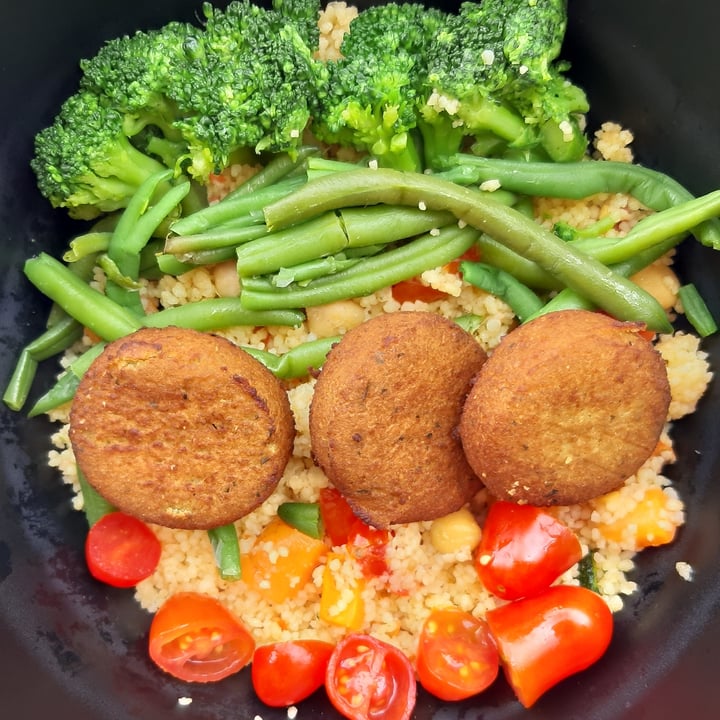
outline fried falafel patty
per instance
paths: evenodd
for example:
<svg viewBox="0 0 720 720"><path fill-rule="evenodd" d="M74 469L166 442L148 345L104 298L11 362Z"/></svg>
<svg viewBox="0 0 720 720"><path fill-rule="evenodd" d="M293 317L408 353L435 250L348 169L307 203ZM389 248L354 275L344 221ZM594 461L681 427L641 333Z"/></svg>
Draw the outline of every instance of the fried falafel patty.
<svg viewBox="0 0 720 720"><path fill-rule="evenodd" d="M377 316L349 331L329 354L318 379L310 409L310 433L313 458L360 518L377 527L437 518L460 508L481 486L464 457L456 432L461 410L472 379L487 357L475 339L453 322L434 313L404 311Z"/></svg>
<svg viewBox="0 0 720 720"><path fill-rule="evenodd" d="M671 397L665 363L652 344L641 335L642 325L618 321L597 312L570 310L546 314L510 332L500 343L480 371L465 404L460 423L460 435L469 463L495 497L535 505L566 505L585 501L616 489L643 464L655 449L665 422Z"/></svg>
<svg viewBox="0 0 720 720"><path fill-rule="evenodd" d="M110 343L82 378L70 411L70 439L79 466L91 486L117 508L146 521L174 528L207 529L230 523L252 511L270 495L280 479L293 449L294 423L286 392L277 380L261 363L224 338L196 331L172 327L143 329Z"/></svg>

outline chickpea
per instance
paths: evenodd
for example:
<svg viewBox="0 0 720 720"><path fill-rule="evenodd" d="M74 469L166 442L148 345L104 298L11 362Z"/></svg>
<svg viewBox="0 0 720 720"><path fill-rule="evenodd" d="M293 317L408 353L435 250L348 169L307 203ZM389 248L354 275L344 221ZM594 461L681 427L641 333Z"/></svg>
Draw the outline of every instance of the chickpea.
<svg viewBox="0 0 720 720"><path fill-rule="evenodd" d="M220 297L238 297L240 293L240 284L236 264L232 259L215 265L213 272L213 279L217 292Z"/></svg>
<svg viewBox="0 0 720 720"><path fill-rule="evenodd" d="M342 334L346 331L361 324L366 317L363 308L351 300L342 300L336 302L314 307L307 308L306 312L307 316L308 330L319 338Z"/></svg>
<svg viewBox="0 0 720 720"><path fill-rule="evenodd" d="M469 509L463 508L459 510L434 520L430 528L430 539L432 544L439 553L452 553L467 549L472 550L481 542L481 529Z"/></svg>
<svg viewBox="0 0 720 720"><path fill-rule="evenodd" d="M653 296L666 311L672 309L677 301L677 295L680 285L680 281L670 266L661 262L655 262L633 275L630 279Z"/></svg>

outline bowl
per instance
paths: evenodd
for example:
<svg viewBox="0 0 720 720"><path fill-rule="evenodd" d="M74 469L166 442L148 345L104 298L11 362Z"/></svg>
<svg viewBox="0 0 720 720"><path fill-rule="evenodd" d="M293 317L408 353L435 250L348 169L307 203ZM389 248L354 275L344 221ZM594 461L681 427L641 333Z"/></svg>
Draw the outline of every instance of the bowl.
<svg viewBox="0 0 720 720"><path fill-rule="evenodd" d="M4 717L53 717L57 720L253 719L285 719L287 711L264 708L253 696L247 671L216 685L187 685L159 672L146 655L149 616L137 607L130 592L105 587L88 578L83 558L84 518L70 508L69 492L45 462L51 426L41 418L32 419L0 409L0 698ZM530 710L523 710L503 680L479 697L448 706L421 692L414 717L419 720L584 718L590 720L690 717L702 720L716 717L720 694L716 670L720 655L720 451L715 422L720 406L720 390L714 381L695 414L677 423L674 433L679 461L668 470L687 506L687 523L672 546L643 552L633 574L640 587L617 616L615 634L609 651L595 666L552 689ZM570 3L570 20L564 55L572 61L571 77L587 90L591 103L590 126L612 119L634 130L636 160L671 174L697 195L720 187L720 97L714 90L715 71L720 65L720 47L714 37L720 22L720 5L702 0L688 0L680 7L669 0L588 0ZM42 249L57 253L73 228L64 212L52 210L38 192L29 165L34 134L48 123L78 80L78 59L94 54L106 39L138 29L156 27L172 19L193 20L201 9L199 0L130 0L121 7L89 0L26 0L6 6L0 32L0 162L0 230L2 237L0 308L0 378L6 382L21 346L41 330L49 306L22 276L23 260ZM720 317L720 255L689 240L677 260L680 274L696 283L716 317ZM299 706L298 718L337 718L321 692ZM713 365L720 361L720 337L710 337L702 343ZM49 386L55 368L43 365L34 393ZM693 581L683 580L674 568L680 560L694 567Z"/></svg>

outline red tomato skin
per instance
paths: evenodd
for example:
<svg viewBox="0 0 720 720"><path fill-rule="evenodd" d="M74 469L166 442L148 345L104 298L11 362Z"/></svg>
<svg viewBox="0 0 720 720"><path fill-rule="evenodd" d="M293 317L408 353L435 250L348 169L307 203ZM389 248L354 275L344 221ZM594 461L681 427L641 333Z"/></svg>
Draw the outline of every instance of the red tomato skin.
<svg viewBox="0 0 720 720"><path fill-rule="evenodd" d="M215 598L195 592L181 592L170 597L157 611L151 624L149 636L149 655L156 665L169 674L183 681L203 683L218 681L239 671L250 662L255 648L255 641L245 626Z"/></svg>
<svg viewBox="0 0 720 720"><path fill-rule="evenodd" d="M251 676L254 690L261 701L270 707L284 707L302 701L323 686L328 662L335 646L330 643L318 640L299 640L274 643L258 646L254 653L251 668Z"/></svg>
<svg viewBox="0 0 720 720"><path fill-rule="evenodd" d="M481 581L488 591L505 600L513 600L534 595L546 589L562 574L582 558L582 547L577 537L568 527L541 508L504 501L497 501L490 506L483 528L481 541L474 555L474 564Z"/></svg>
<svg viewBox="0 0 720 720"><path fill-rule="evenodd" d="M589 667L605 653L613 635L613 617L605 601L595 593L579 586L553 586L541 594L509 603L488 612L486 618L498 647L505 675L522 705L528 709L548 690L562 680Z"/></svg>
<svg viewBox="0 0 720 720"><path fill-rule="evenodd" d="M141 520L116 510L103 516L88 531L85 544L85 556L88 569L94 578L111 586L123 588L132 587L152 574L156 568L161 555L161 544L152 530Z"/></svg>
<svg viewBox="0 0 720 720"><path fill-rule="evenodd" d="M390 531L372 527L356 516L342 494L336 488L325 488L320 491L319 503L321 516L325 532L333 546L347 545L349 552L359 564L365 577L379 577L390 572L385 558L387 545L390 539Z"/></svg>
<svg viewBox="0 0 720 720"><path fill-rule="evenodd" d="M434 610L428 617L420 633L416 663L417 676L420 683L428 692L442 700L451 702L465 699L483 691L493 683L499 673L499 656L497 647L486 622L460 610ZM463 678L463 669L467 673Z"/></svg>
<svg viewBox="0 0 720 720"><path fill-rule="evenodd" d="M372 636L361 633L351 633L342 638L333 651L326 672L325 686L328 697L337 711L350 720L409 720L416 705L417 686L413 668L408 658L397 648Z"/></svg>

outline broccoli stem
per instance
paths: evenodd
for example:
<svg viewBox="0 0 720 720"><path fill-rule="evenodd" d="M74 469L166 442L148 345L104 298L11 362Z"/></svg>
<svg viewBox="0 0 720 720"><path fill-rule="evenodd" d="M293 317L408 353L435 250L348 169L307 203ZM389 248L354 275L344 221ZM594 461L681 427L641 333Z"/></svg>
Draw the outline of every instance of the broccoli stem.
<svg viewBox="0 0 720 720"><path fill-rule="evenodd" d="M503 188L523 194L540 197L560 197L572 199L582 199L597 193L622 193L631 195L648 208L658 212L693 199L693 195L674 179L660 172L634 164L610 161L588 161L564 163L515 161L504 159L484 158L466 154L458 154L448 160L451 167L435 176L464 185L476 184L489 180L498 180ZM702 244L720 250L720 220L713 219L700 224L693 232Z"/></svg>
<svg viewBox="0 0 720 720"><path fill-rule="evenodd" d="M72 317L104 340L111 341L131 333L141 327L141 321L133 312L115 302L90 286L59 261L45 253L41 253L25 262L24 271L29 280L35 287L65 310Z"/></svg>
<svg viewBox="0 0 720 720"><path fill-rule="evenodd" d="M426 234L400 246L365 259L346 270L310 282L302 286L294 283L286 288L278 288L268 280L254 279L251 286L245 285L241 292L241 303L249 309L266 309L299 308L320 305L348 298L365 296L430 269L443 265L459 257L473 245L477 238L477 231L469 227L461 228L454 224Z"/></svg>
<svg viewBox="0 0 720 720"><path fill-rule="evenodd" d="M614 272L597 260L584 254L514 209L506 207L471 190L429 175L383 170L358 170L342 174L337 178L330 176L320 178L265 208L266 225L272 230L316 216L328 210L342 207L382 203L414 205L422 203L429 208L450 211L460 220L490 235L516 252L534 261L564 285L580 293L618 319L643 321L653 330L669 332L672 327L663 309L652 296L627 279ZM362 263L346 272L351 273L367 263Z"/></svg>

